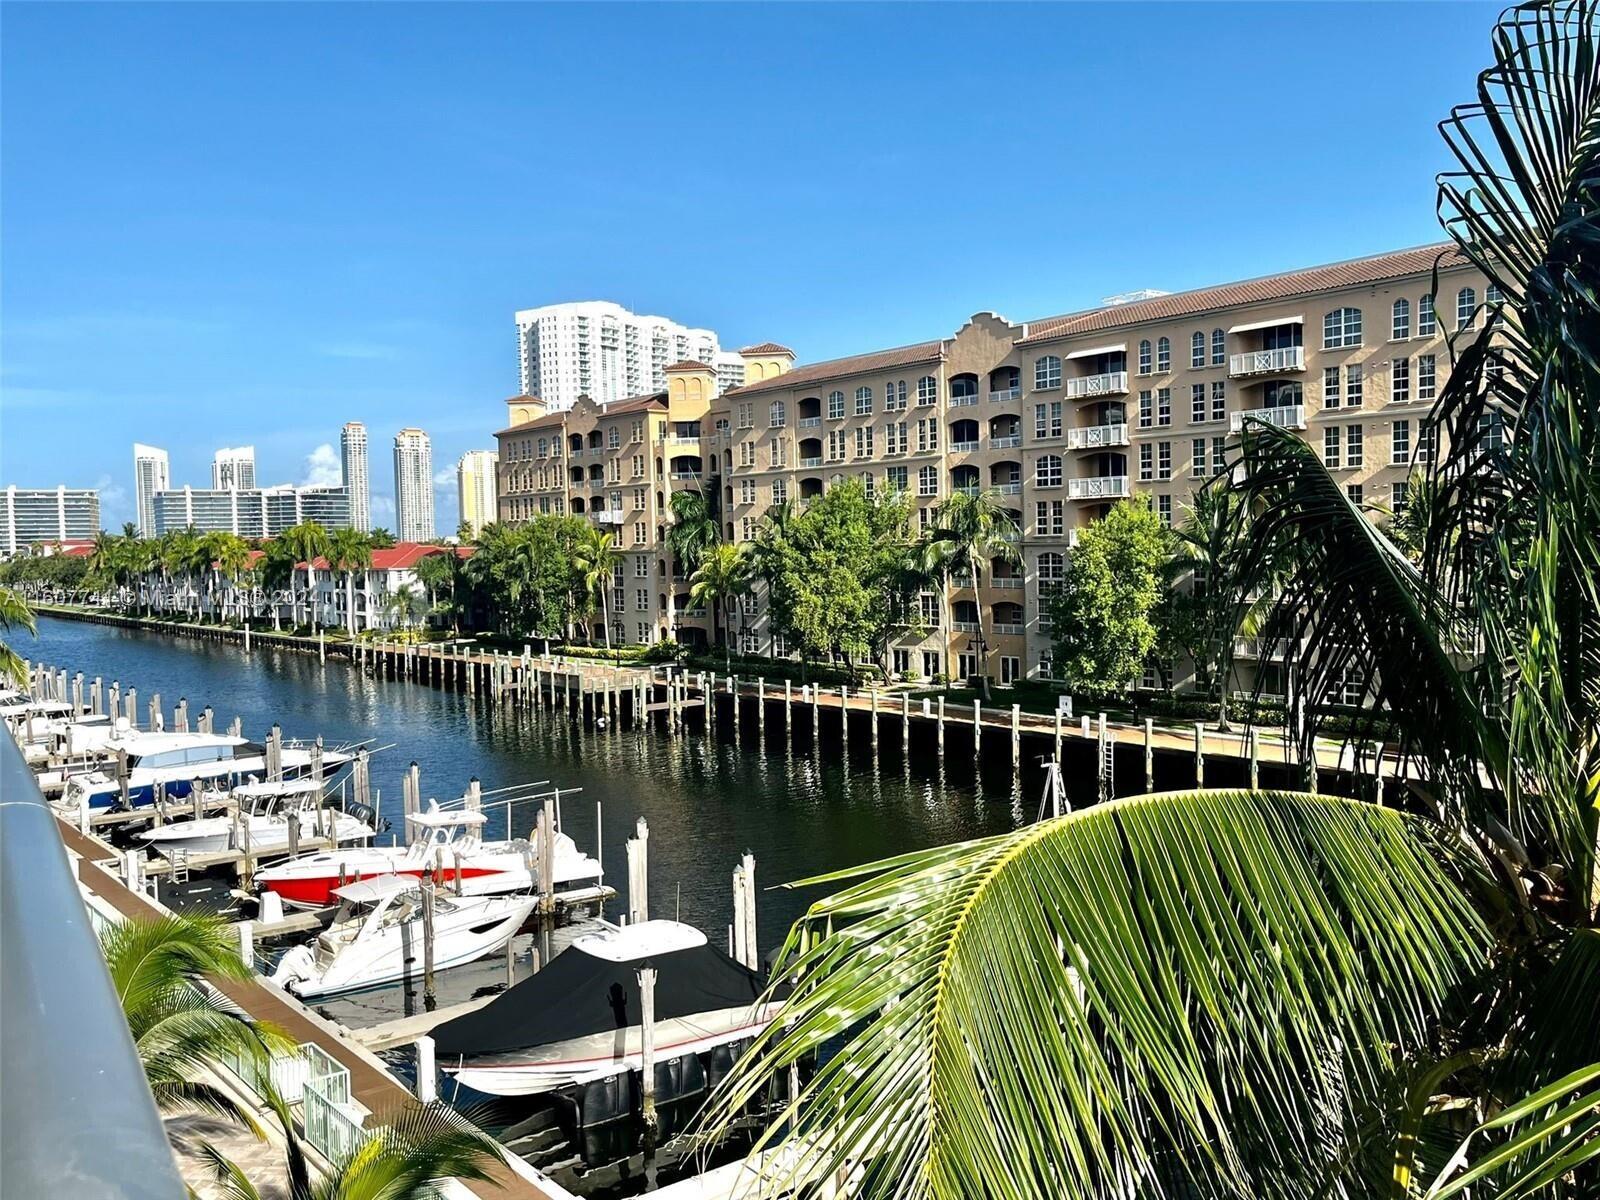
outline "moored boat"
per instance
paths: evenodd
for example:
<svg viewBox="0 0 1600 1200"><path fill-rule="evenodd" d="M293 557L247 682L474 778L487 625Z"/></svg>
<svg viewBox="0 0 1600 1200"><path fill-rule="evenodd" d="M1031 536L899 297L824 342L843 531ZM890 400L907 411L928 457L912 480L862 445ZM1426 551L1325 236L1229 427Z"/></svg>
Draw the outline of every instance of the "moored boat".
<svg viewBox="0 0 1600 1200"><path fill-rule="evenodd" d="M178 849L196 853L216 852L230 849L236 837L256 856L287 852L291 844L290 821L298 825L298 838L310 839L317 834L317 805L323 800L323 783L308 776L292 780L255 782L238 785L227 794L240 806L237 820L233 814L171 821L136 835L153 850L164 855ZM371 838L375 831L364 815L331 807L323 814L324 835L339 844Z"/></svg>

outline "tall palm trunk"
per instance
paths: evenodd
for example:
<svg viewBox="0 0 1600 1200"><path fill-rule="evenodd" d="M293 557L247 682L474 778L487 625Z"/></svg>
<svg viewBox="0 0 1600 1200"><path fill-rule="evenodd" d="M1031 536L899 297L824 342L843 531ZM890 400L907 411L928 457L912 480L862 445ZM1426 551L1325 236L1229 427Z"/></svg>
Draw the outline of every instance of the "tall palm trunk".
<svg viewBox="0 0 1600 1200"><path fill-rule="evenodd" d="M981 694L984 700L989 700L991 695L987 666L989 645L984 629L984 613L979 590L979 572L975 557L969 561L969 569L978 621L979 650L978 655L978 668Z"/></svg>
<svg viewBox="0 0 1600 1200"><path fill-rule="evenodd" d="M603 627L604 647L608 652L610 648L610 627L608 601L605 587L601 588L601 600Z"/></svg>
<svg viewBox="0 0 1600 1200"><path fill-rule="evenodd" d="M953 601L951 597L951 586L949 570L942 571L942 597L944 640L944 671L947 681L953 680L955 675Z"/></svg>

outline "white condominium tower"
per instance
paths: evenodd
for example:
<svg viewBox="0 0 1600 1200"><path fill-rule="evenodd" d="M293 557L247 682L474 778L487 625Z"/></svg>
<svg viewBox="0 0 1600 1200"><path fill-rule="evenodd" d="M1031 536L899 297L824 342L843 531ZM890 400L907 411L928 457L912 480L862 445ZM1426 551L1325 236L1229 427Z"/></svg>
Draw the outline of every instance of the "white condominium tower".
<svg viewBox="0 0 1600 1200"><path fill-rule="evenodd" d="M156 493L170 489L170 467L168 453L163 449L136 443L133 447L135 471L137 520L139 534L144 537L155 536L155 516L154 497Z"/></svg>
<svg viewBox="0 0 1600 1200"><path fill-rule="evenodd" d="M344 425L341 434L341 450L342 482L349 498L351 527L362 532L370 530L370 497L367 430L363 423L352 421Z"/></svg>
<svg viewBox="0 0 1600 1200"><path fill-rule="evenodd" d="M472 537L476 538L486 523L496 520L496 472L498 457L495 451L476 450L466 452L458 462L458 480L460 519Z"/></svg>
<svg viewBox="0 0 1600 1200"><path fill-rule="evenodd" d="M396 533L399 540L416 542L432 540L435 535L434 507L432 489L431 445L427 434L419 428L404 428L396 436L394 446L394 467L397 519Z"/></svg>
<svg viewBox="0 0 1600 1200"><path fill-rule="evenodd" d="M234 448L222 448L215 452L212 465L212 488L218 490L236 490L251 489L256 486L255 455L253 446Z"/></svg>
<svg viewBox="0 0 1600 1200"><path fill-rule="evenodd" d="M721 351L715 331L689 328L661 316L636 315L617 304L605 301L579 301L517 311L521 393L541 397L553 411L569 408L581 394L605 404L666 388L665 367L686 360L702 361L716 369L721 390L743 381L743 360Z"/></svg>

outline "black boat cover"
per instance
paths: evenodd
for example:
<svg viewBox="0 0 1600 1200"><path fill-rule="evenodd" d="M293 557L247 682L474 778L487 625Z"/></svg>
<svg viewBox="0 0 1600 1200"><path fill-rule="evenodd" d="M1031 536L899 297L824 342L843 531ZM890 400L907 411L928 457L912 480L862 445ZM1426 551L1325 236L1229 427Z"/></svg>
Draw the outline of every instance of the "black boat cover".
<svg viewBox="0 0 1600 1200"><path fill-rule="evenodd" d="M432 1032L438 1055L453 1058L503 1053L540 1046L639 1024L641 1019L637 969L640 963L607 961L571 947L554 957L547 967L501 994L484 1007L439 1025ZM659 1021L752 1004L762 992L761 977L710 944L651 956L647 964L656 967L655 1014Z"/></svg>

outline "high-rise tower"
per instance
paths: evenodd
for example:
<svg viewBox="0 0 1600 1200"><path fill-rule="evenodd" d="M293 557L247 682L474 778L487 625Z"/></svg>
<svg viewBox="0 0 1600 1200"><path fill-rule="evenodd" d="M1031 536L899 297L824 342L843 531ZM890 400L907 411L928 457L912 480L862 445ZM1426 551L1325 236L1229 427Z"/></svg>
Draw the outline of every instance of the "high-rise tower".
<svg viewBox="0 0 1600 1200"><path fill-rule="evenodd" d="M137 522L140 536L151 537L155 535L155 514L154 497L156 493L170 489L170 466L168 453L163 449L136 443L133 447L135 471Z"/></svg>
<svg viewBox="0 0 1600 1200"><path fill-rule="evenodd" d="M341 450L342 482L349 496L351 528L365 532L371 529L367 431L364 423L354 421L344 424L341 434Z"/></svg>
<svg viewBox="0 0 1600 1200"><path fill-rule="evenodd" d="M435 536L435 527L432 485L431 445L427 434L419 428L409 427L398 432L394 445L394 469L397 518L396 536L403 541L429 541Z"/></svg>

